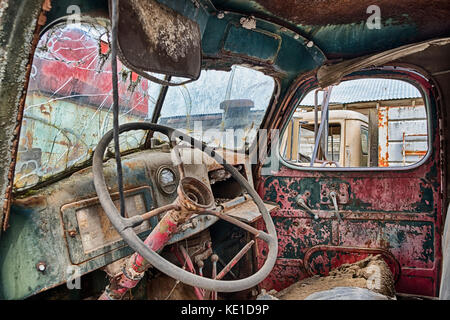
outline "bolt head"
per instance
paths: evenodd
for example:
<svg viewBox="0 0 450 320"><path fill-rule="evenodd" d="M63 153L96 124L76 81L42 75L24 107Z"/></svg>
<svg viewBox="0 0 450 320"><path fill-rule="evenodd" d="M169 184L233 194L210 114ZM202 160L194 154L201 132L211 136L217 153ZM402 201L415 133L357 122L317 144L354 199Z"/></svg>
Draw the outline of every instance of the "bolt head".
<svg viewBox="0 0 450 320"><path fill-rule="evenodd" d="M36 267L38 271L43 272L45 271L47 267L45 262L41 262L37 263Z"/></svg>
<svg viewBox="0 0 450 320"><path fill-rule="evenodd" d="M77 234L78 233L74 230L70 230L72 231L68 231L70 232L68 233L70 237L75 237Z"/></svg>

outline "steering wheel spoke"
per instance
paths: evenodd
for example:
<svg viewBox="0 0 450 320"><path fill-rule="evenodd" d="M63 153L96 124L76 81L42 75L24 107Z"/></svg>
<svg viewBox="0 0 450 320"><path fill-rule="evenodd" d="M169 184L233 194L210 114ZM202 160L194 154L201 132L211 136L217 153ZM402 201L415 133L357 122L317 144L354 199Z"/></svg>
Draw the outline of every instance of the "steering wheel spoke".
<svg viewBox="0 0 450 320"><path fill-rule="evenodd" d="M256 241L252 240L246 244L230 261L215 278L215 280L220 280L233 268L248 251L253 245Z"/></svg>
<svg viewBox="0 0 450 320"><path fill-rule="evenodd" d="M145 213L139 216L143 219L143 221L151 219L151 218L159 215L170 210L179 210L179 205L175 204L170 204L152 210Z"/></svg>
<svg viewBox="0 0 450 320"><path fill-rule="evenodd" d="M175 204L171 204L156 208L143 214L130 217L123 217L119 216L119 217L123 224L124 228L124 229L129 228L134 228L140 225L145 221L150 219L161 214L170 210L178 210L179 206Z"/></svg>
<svg viewBox="0 0 450 320"><path fill-rule="evenodd" d="M223 213L223 211L208 210L204 210L197 213L200 215L211 215L215 216L236 226L241 228L257 237L261 237L262 234L264 238L264 235L269 236L268 234L249 225L235 218L230 216Z"/></svg>

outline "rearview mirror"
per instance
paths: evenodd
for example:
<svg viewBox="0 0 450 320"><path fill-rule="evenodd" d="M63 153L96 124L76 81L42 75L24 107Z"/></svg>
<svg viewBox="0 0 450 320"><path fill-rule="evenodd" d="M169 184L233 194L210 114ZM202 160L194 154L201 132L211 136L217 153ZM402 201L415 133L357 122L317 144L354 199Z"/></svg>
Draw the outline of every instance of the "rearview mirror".
<svg viewBox="0 0 450 320"><path fill-rule="evenodd" d="M151 72L192 79L196 79L200 76L201 64L201 34L198 24L155 0L119 0L118 48L120 58L125 65L138 73Z"/></svg>

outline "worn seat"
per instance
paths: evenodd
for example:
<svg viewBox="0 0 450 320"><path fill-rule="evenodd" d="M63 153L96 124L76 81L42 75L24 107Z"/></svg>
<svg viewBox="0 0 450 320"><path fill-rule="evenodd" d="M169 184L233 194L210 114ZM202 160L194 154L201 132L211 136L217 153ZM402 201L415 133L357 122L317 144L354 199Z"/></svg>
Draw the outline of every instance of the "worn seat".
<svg viewBox="0 0 450 320"><path fill-rule="evenodd" d="M390 268L380 255L368 257L355 263L342 265L335 269L330 271L328 276L315 276L301 280L284 289L279 292L272 293L272 291L268 293L263 292L257 299L262 300L278 299L281 300L390 300L395 299L394 278Z"/></svg>

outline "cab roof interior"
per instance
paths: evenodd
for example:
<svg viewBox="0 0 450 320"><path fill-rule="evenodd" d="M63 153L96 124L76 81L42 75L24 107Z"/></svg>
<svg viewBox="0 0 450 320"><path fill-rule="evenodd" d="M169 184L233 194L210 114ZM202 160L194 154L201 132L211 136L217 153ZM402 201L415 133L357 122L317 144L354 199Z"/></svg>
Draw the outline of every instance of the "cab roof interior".
<svg viewBox="0 0 450 320"><path fill-rule="evenodd" d="M192 0L180 1L158 0L162 3L198 22L202 31L202 44L205 61L203 67L225 68L234 63L242 63L249 59L254 64L260 65L290 80L302 73L312 70L325 63L331 63L379 52L409 44L450 35L450 21L448 17L450 10L450 2L443 0L426 1L422 0L409 0L401 1L381 0L376 3L380 8L381 12L382 29L367 29L366 22L371 13L367 13L367 8L374 2L369 0L345 0L341 1L323 0ZM282 38L281 49L266 59L259 59L258 54L262 48L256 44L262 39L256 37L250 37L245 40L252 44L242 48L236 42L247 36L241 32L231 34L229 24L239 25L241 17L254 16L257 21L256 30L262 30ZM64 0L52 3L52 9L47 15L47 25L66 14L67 5L77 4L83 13L108 16L108 0L82 1ZM234 49L234 53L230 55L230 46ZM263 43L267 47L271 43ZM228 44L228 48L223 47Z"/></svg>

